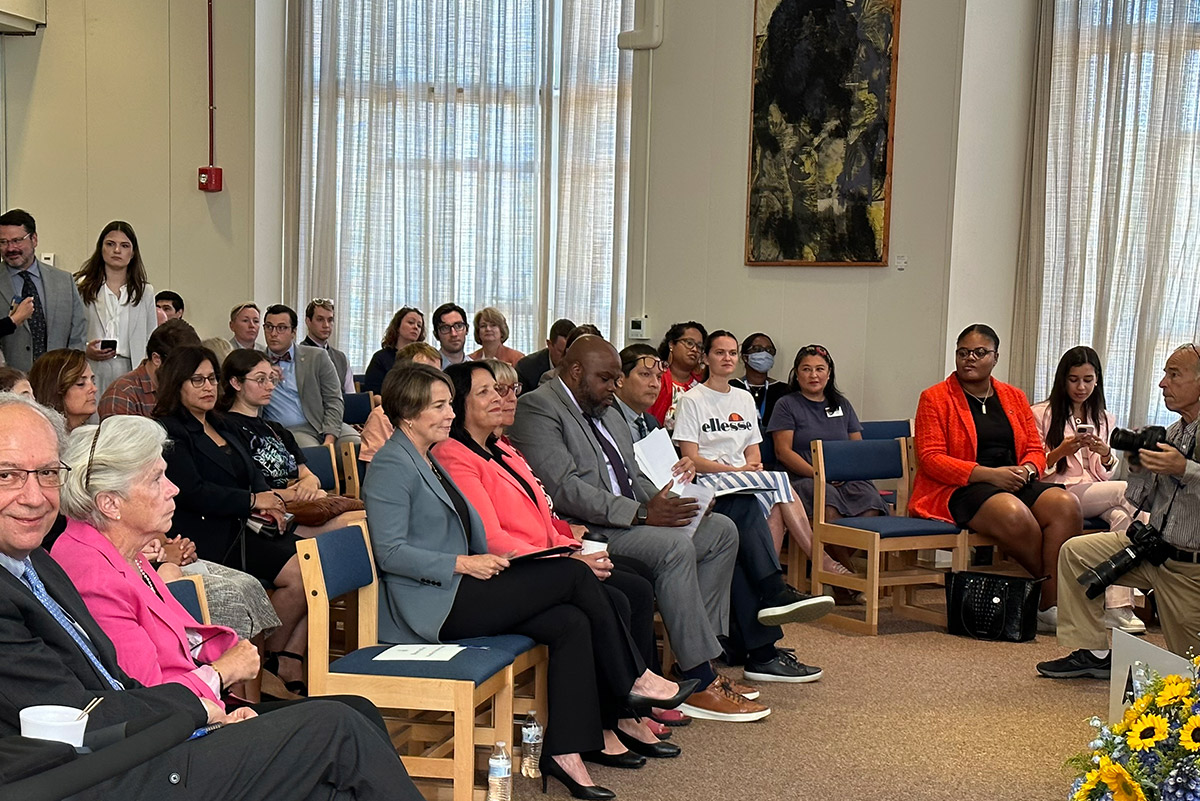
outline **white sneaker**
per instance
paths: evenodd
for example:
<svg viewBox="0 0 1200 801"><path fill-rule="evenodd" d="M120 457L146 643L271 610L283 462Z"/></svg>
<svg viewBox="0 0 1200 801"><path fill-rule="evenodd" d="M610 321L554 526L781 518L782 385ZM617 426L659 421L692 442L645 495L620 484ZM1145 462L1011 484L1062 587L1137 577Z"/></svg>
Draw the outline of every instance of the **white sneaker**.
<svg viewBox="0 0 1200 801"><path fill-rule="evenodd" d="M1039 610L1037 613L1037 629L1038 633L1049 634L1056 634L1057 630L1057 606L1053 606L1045 610Z"/></svg>
<svg viewBox="0 0 1200 801"><path fill-rule="evenodd" d="M1129 606L1111 609L1106 609L1104 615L1104 624L1106 628L1115 628L1130 634L1144 634L1146 630L1146 625L1134 612Z"/></svg>

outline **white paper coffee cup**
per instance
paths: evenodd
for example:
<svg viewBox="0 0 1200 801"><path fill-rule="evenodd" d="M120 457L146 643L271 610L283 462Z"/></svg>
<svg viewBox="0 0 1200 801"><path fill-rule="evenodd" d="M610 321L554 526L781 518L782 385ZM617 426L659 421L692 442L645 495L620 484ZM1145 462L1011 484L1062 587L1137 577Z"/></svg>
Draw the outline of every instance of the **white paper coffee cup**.
<svg viewBox="0 0 1200 801"><path fill-rule="evenodd" d="M594 540L585 538L581 542L582 546L581 553L585 554L589 554L607 550L607 542L598 540Z"/></svg>
<svg viewBox="0 0 1200 801"><path fill-rule="evenodd" d="M69 744L81 748L88 721L88 715L80 716L82 709L56 705L37 705L20 710L21 735L28 738L57 741Z"/></svg>

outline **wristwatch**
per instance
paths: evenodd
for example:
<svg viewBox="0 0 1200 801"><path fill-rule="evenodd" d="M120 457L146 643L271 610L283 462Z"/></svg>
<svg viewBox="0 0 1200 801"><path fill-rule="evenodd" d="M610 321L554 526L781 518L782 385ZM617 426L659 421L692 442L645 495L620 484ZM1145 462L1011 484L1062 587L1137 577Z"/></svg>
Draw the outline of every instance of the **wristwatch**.
<svg viewBox="0 0 1200 801"><path fill-rule="evenodd" d="M634 518L635 525L645 525L648 518L648 507L644 504L640 504Z"/></svg>

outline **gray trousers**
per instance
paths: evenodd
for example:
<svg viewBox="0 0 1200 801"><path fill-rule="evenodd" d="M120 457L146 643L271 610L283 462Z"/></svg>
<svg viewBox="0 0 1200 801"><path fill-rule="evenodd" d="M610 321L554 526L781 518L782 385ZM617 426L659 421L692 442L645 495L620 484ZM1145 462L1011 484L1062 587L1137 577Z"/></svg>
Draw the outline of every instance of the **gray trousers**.
<svg viewBox="0 0 1200 801"><path fill-rule="evenodd" d="M728 634L731 580L736 562L739 542L737 528L730 519L719 514L711 514L701 522L693 538L689 538L677 528L646 526L612 529L590 525L588 529L608 535L608 552L640 560L653 570L657 603L681 668L690 669L718 656L723 649L716 636Z"/></svg>
<svg viewBox="0 0 1200 801"><path fill-rule="evenodd" d="M323 439L318 439L318 433L307 422L301 425L289 428L300 447L315 447L323 444ZM335 448L345 441L360 442L360 435L350 425L343 423L335 441Z"/></svg>

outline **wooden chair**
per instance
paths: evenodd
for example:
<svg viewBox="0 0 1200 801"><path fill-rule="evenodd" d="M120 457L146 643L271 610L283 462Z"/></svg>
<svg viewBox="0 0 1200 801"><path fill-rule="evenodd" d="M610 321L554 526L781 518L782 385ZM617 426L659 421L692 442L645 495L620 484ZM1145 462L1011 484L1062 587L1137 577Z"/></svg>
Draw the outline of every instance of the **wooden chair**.
<svg viewBox="0 0 1200 801"><path fill-rule="evenodd" d="M354 373L353 376L353 381L356 391L362 391L362 385L365 380L365 373Z"/></svg>
<svg viewBox="0 0 1200 801"><path fill-rule="evenodd" d="M333 495L341 494L337 466L337 458L332 444L324 444L318 446L301 448L307 462L307 466L318 478L322 489Z"/></svg>
<svg viewBox="0 0 1200 801"><path fill-rule="evenodd" d="M835 611L822 619L837 626L861 633L877 635L881 588L893 588L892 609L895 614L942 626L946 624L945 609L924 607L916 604L915 589L924 585L944 585L944 571L917 565L917 551L925 549L945 549L953 551L956 570L966 560L961 533L957 526L940 521L905 517L910 485L909 479L908 445L903 439L813 442L814 498L812 592L822 594L825 583L861 592L866 596L865 618L861 620ZM825 482L879 479L898 480L896 516L868 516L825 520ZM838 545L866 551L866 572L847 575L828 572L821 567L826 545ZM896 568L886 560L894 553L900 563Z"/></svg>
<svg viewBox="0 0 1200 801"><path fill-rule="evenodd" d="M894 419L896 420L866 421L861 422L862 430L861 435L864 440L893 439L904 439L912 436L913 423L912 419Z"/></svg>
<svg viewBox="0 0 1200 801"><path fill-rule="evenodd" d="M523 636L505 635L462 641L471 646L446 662L390 661L374 659L389 646L377 642L378 585L366 527L361 523L297 543L308 608L309 695L354 694L368 698L385 713L407 771L415 779L450 780L453 801L472 801L475 792L475 747L492 747L497 740L511 741L514 722L514 679L520 669L536 672L541 665L541 686L545 688L546 649ZM347 632L347 655L329 661L329 602L342 595L355 611L355 633ZM545 692L524 705L539 708L545 723Z"/></svg>
<svg viewBox="0 0 1200 801"><path fill-rule="evenodd" d="M180 578L166 583L167 587L175 598L199 624L207 625L211 623L209 610L205 593L203 578L199 575L185 575Z"/></svg>
<svg viewBox="0 0 1200 801"><path fill-rule="evenodd" d="M373 394L367 391L343 394L344 404L343 422L347 424L361 426L366 423L367 418L374 407Z"/></svg>
<svg viewBox="0 0 1200 801"><path fill-rule="evenodd" d="M344 493L347 497L362 499L362 481L365 476L366 463L359 462L360 444L348 439L340 444L342 473L345 482Z"/></svg>

